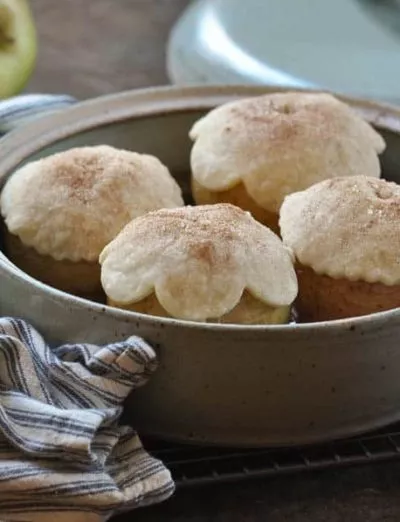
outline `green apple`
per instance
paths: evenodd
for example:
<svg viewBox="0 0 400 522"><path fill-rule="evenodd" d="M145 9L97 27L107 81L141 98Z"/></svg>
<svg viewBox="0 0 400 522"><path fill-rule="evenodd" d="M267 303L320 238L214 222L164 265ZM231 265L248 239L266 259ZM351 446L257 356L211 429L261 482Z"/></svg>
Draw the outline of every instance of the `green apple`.
<svg viewBox="0 0 400 522"><path fill-rule="evenodd" d="M32 73L36 62L37 48L37 41L35 27L31 11L27 0L0 0L0 100L14 95L18 93L24 88Z"/></svg>

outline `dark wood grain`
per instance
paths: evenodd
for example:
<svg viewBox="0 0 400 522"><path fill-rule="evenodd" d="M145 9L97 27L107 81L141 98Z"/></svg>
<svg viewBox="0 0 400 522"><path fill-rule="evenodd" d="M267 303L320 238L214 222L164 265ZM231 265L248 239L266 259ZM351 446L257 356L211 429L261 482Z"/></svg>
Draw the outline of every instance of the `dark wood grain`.
<svg viewBox="0 0 400 522"><path fill-rule="evenodd" d="M164 64L165 43L171 26L188 0L32 0L40 38L40 54L36 72L27 90L34 92L69 92L80 99L132 88L163 84L167 82ZM177 492L173 499L157 507L138 510L117 518L115 522L287 522L400 522L400 463L391 464L298 476L189 491Z"/></svg>
<svg viewBox="0 0 400 522"><path fill-rule="evenodd" d="M33 0L32 4L38 28L40 51L36 71L28 87L28 91L67 92L81 98L86 98L126 89L167 83L165 68L165 47L170 27L189 0Z"/></svg>

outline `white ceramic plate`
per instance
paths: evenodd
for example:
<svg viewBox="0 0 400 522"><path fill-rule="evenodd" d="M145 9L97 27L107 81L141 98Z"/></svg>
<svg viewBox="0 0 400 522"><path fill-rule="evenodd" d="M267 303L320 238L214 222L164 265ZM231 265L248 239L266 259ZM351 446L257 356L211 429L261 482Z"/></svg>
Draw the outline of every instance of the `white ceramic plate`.
<svg viewBox="0 0 400 522"><path fill-rule="evenodd" d="M174 28L169 43L167 56L168 68L171 80L178 84L221 83L235 83L264 84L278 86L313 87L324 88L353 95L400 103L400 4L394 0L201 0L192 3Z"/></svg>

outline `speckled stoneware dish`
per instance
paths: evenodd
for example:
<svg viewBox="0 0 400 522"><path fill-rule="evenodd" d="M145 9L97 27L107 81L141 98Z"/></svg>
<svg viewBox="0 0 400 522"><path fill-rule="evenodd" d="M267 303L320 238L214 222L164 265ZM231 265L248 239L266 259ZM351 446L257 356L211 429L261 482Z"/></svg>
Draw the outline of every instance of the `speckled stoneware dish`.
<svg viewBox="0 0 400 522"><path fill-rule="evenodd" d="M44 285L24 274L0 254L0 313L23 317L39 329L53 343L81 341L100 343L122 339L133 333L143 336L157 348L160 360L159 370L148 386L135 393L127 403L127 416L141 432L181 441L241 446L287 445L327 440L369 430L400 419L400 309L365 317L326 323L277 326L240 326L201 324L158 318L114 309L71 296ZM266 92L266 88L205 87L184 89L170 88L130 92L86 102L23 127L5 138L0 149L0 178L3 182L20 164L73 146L107 144L156 155L168 165L187 193L189 182L189 127L206 111L223 102ZM381 131L387 142L387 149L382 158L385 177L400 181L400 110L355 100L347 100Z"/></svg>

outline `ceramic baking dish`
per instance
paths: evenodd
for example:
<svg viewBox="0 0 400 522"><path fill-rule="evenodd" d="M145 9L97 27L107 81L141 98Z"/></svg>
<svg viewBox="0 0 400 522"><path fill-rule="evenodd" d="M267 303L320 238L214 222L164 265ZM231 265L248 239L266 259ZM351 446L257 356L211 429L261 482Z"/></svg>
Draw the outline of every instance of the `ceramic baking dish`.
<svg viewBox="0 0 400 522"><path fill-rule="evenodd" d="M35 326L53 343L82 341L100 343L122 339L133 333L141 335L156 347L160 361L159 369L149 384L133 394L126 405L127 417L140 432L178 441L237 446L263 446L301 444L333 439L366 431L400 419L400 309L359 318L322 323L275 326L245 326L205 324L153 317L115 309L66 294L49 287L27 276L0 254L0 314L24 317ZM106 144L156 155L165 162L188 195L190 142L187 134L194 121L210 109L224 102L269 91L262 87L194 87L153 89L119 94L85 102L21 127L2 140L0 151L0 178L2 182L21 164L74 146ZM346 99L383 133L388 147L382 158L384 177L400 182L400 110L364 101Z"/></svg>

